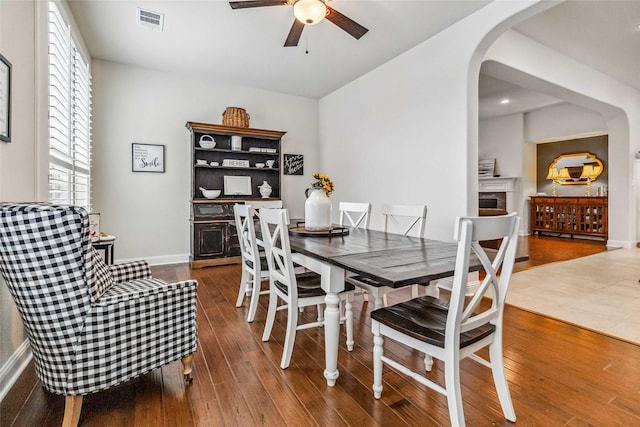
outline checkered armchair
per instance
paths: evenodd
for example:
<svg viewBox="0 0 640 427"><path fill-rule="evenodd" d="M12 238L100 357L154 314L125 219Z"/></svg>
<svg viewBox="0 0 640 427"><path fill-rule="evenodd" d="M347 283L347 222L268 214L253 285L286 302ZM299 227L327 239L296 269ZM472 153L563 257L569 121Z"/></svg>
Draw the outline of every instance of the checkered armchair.
<svg viewBox="0 0 640 427"><path fill-rule="evenodd" d="M183 362L183 373L188 383L191 379L191 358L197 347L196 304L197 282L192 279L169 284L161 280L152 278L148 264L142 261L107 266L90 243L88 213L81 207L44 204L0 204L0 269L14 299L26 328L38 377L49 391L67 396L63 425L76 425L79 419L83 395L106 389L179 359Z"/></svg>

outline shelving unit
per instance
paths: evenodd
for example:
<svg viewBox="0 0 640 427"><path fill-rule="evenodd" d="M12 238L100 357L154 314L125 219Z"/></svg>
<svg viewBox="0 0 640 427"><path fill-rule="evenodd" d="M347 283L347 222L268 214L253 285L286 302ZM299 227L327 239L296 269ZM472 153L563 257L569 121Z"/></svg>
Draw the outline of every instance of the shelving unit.
<svg viewBox="0 0 640 427"><path fill-rule="evenodd" d="M240 262L240 252L234 222L233 205L257 199L262 200L279 200L281 192L281 139L286 132L238 127L192 122L186 122L191 135L191 267L195 268ZM241 177L245 181L250 180L249 191L245 194L225 194L225 177ZM269 199L261 198L259 187L265 180L273 188ZM215 148L205 148L199 145L203 135L210 135L215 141ZM220 197L213 199L206 199L200 190L201 187L208 190L221 190ZM242 137L241 149L237 150L232 149L232 137ZM224 166L225 159L232 163L243 162L249 166ZM266 166L261 168L256 167L257 162L266 164L269 159L275 164L270 168ZM206 164L198 164L198 160L206 162ZM210 165L215 161L219 165Z"/></svg>
<svg viewBox="0 0 640 427"><path fill-rule="evenodd" d="M608 197L539 197L531 197L531 224L530 228L531 234L537 233L548 233L572 235L580 235L608 238Z"/></svg>

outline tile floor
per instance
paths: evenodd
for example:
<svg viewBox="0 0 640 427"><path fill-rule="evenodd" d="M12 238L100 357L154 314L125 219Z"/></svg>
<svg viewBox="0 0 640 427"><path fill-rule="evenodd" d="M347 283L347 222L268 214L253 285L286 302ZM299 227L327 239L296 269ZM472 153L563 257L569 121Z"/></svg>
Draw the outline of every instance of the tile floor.
<svg viewBox="0 0 640 427"><path fill-rule="evenodd" d="M572 260L543 265L513 274L506 303L531 311L559 319L629 341L640 344L640 253L640 248L612 250Z"/></svg>

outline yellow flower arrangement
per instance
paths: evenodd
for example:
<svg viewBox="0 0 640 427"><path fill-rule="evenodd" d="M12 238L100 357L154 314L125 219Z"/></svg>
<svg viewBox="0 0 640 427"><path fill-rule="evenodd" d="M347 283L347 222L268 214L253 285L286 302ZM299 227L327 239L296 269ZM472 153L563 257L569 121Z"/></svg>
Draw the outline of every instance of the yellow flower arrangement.
<svg viewBox="0 0 640 427"><path fill-rule="evenodd" d="M319 173L315 173L311 176L317 180L312 184L312 188L323 188L328 197L334 190L334 183L330 180L328 176Z"/></svg>

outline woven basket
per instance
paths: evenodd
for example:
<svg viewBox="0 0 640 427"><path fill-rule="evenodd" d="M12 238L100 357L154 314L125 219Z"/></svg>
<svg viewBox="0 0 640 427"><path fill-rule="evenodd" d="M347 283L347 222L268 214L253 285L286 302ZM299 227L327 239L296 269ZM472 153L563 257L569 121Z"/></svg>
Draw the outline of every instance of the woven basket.
<svg viewBox="0 0 640 427"><path fill-rule="evenodd" d="M246 111L242 108L234 107L227 107L224 113L223 112L222 124L227 126L244 127L249 127L249 121L250 117Z"/></svg>

